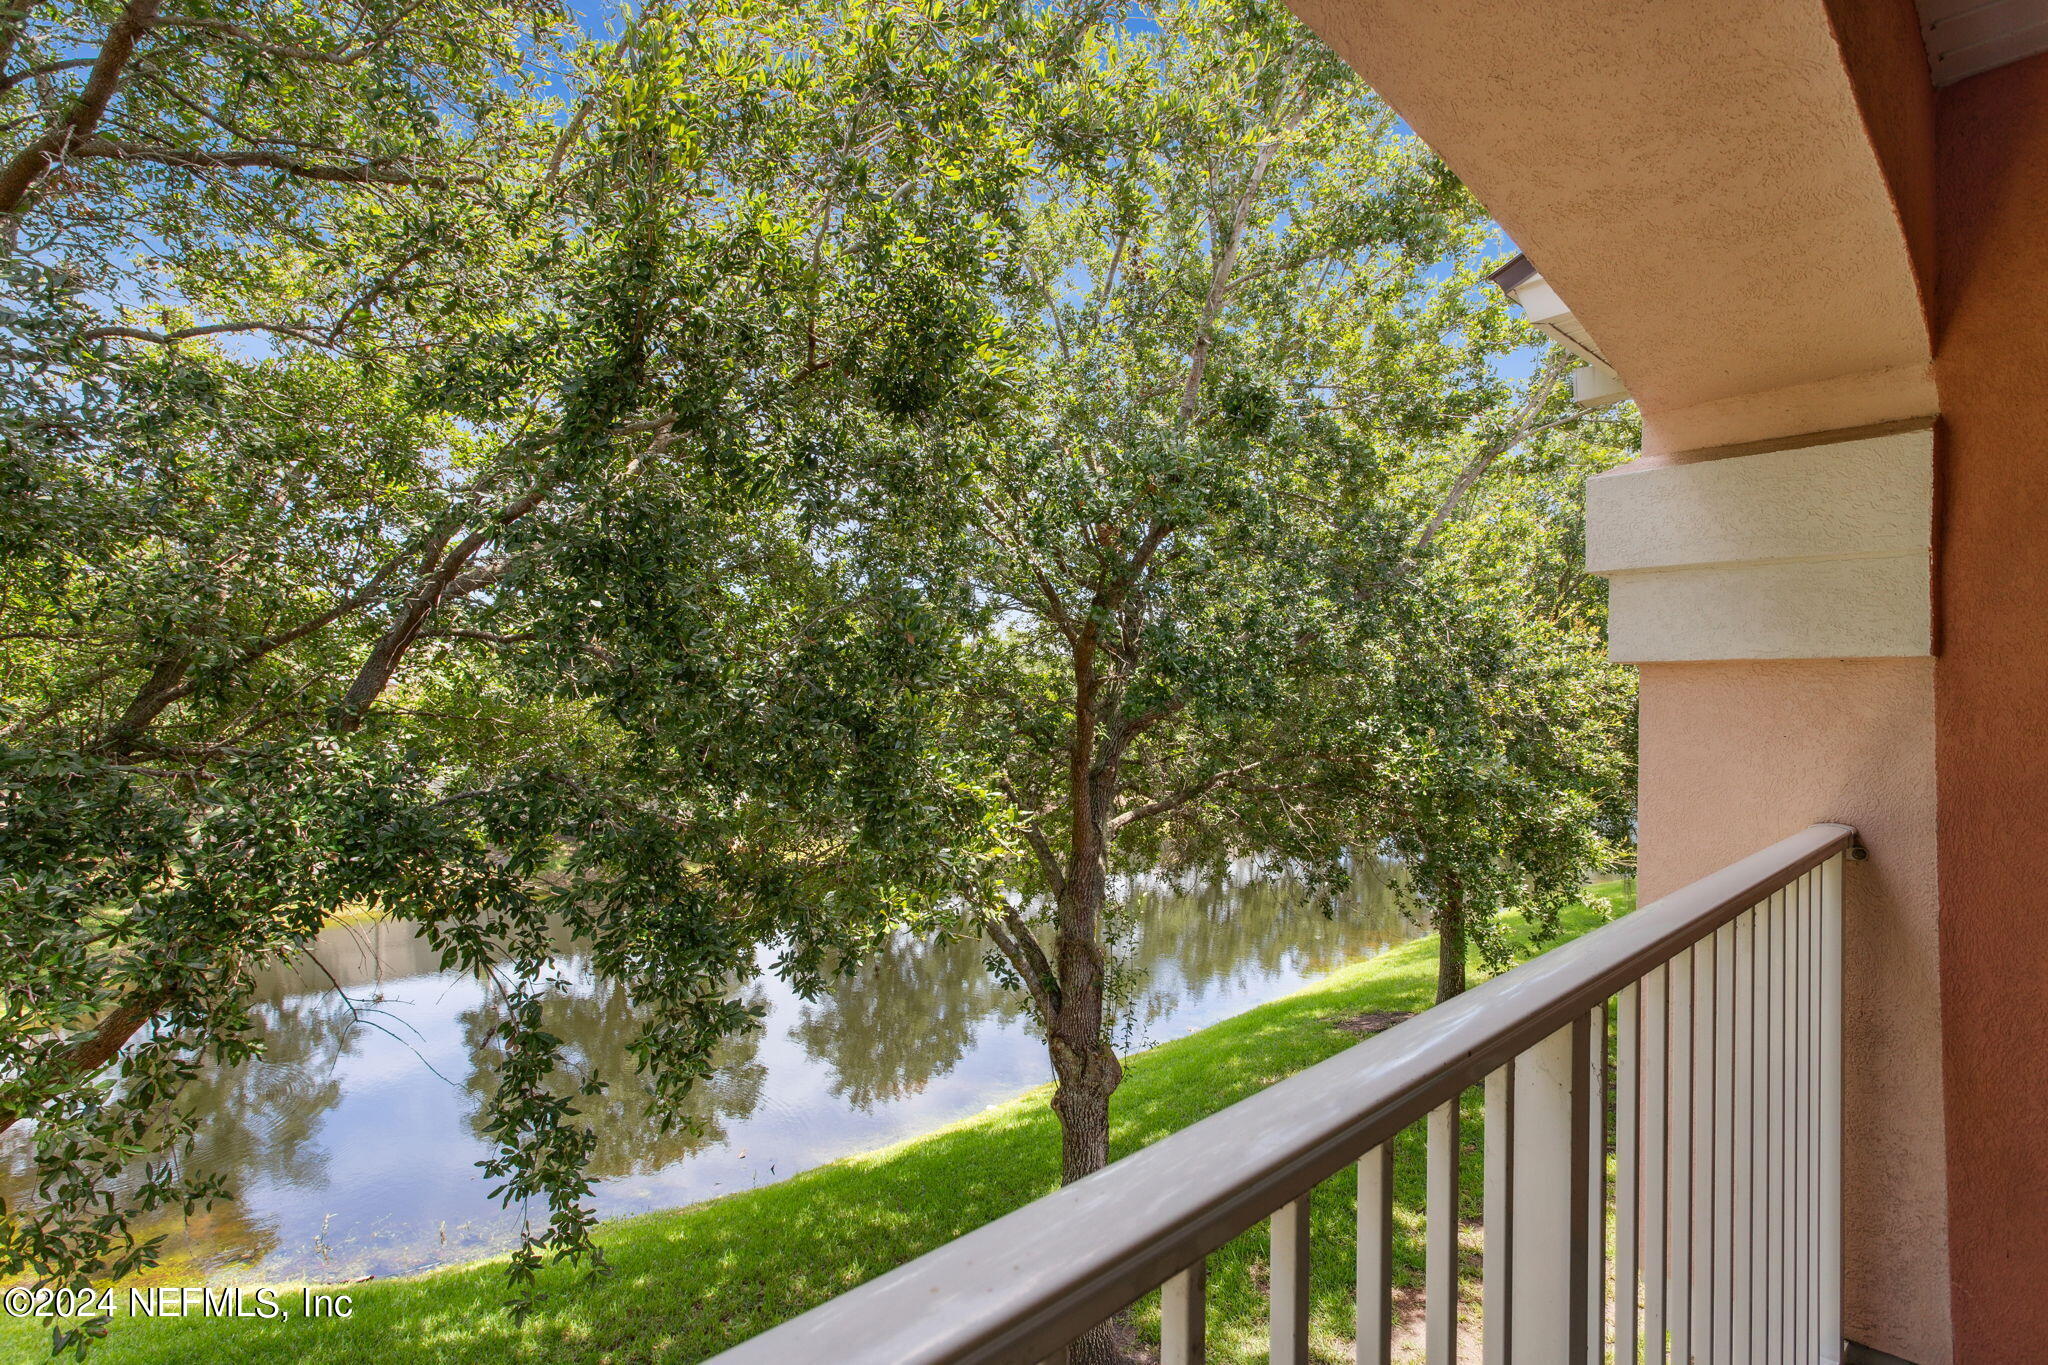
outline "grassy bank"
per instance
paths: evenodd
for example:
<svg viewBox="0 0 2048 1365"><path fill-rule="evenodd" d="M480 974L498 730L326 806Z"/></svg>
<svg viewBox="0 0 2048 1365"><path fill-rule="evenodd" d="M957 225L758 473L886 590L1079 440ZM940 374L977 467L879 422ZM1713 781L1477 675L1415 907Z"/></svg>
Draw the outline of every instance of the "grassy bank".
<svg viewBox="0 0 2048 1365"><path fill-rule="evenodd" d="M608 1224L600 1237L616 1273L589 1285L573 1273L550 1272L544 1306L519 1325L500 1308L506 1294L500 1265L488 1262L413 1278L348 1286L355 1307L350 1320L137 1320L121 1317L92 1358L110 1365L303 1361L313 1365L387 1365L391 1362L684 1362L702 1359L1053 1189L1057 1182L1058 1135L1042 1089L921 1138L705 1204ZM1133 1151L1358 1041L1343 1025L1361 1015L1413 1011L1427 1006L1433 984L1435 939L1422 939L1341 971L1301 992L1131 1058L1113 1114L1115 1154ZM1319 1357L1347 1360L1352 1314L1355 1181L1345 1174L1318 1190L1315 1205L1314 1337ZM1210 1260L1211 1360L1230 1362L1264 1358L1264 1235L1260 1227ZM1397 1150L1397 1266L1405 1285L1420 1283L1422 1162L1419 1134L1411 1130ZM0 1353L28 1361L43 1352L46 1338L28 1322L0 1325ZM1584 932L1624 902L1618 884L1569 918L1568 933ZM1134 1312L1140 1338L1156 1342L1156 1306L1149 1299ZM1468 1213L1477 1214L1479 1161L1466 1160ZM1476 1095L1467 1095L1467 1141L1477 1150L1480 1114Z"/></svg>

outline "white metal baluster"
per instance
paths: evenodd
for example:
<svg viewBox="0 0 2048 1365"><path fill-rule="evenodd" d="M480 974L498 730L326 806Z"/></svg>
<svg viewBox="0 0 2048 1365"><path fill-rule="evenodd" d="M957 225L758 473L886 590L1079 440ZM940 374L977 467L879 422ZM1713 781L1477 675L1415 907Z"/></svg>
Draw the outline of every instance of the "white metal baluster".
<svg viewBox="0 0 2048 1365"><path fill-rule="evenodd" d="M1691 1240L1693 1022L1692 1017L1694 950L1688 949L1673 957L1667 979L1669 1002L1668 1067L1670 1072L1668 1134L1668 1233L1667 1308L1671 1339L1671 1359L1680 1363L1692 1360L1690 1274Z"/></svg>
<svg viewBox="0 0 2048 1365"><path fill-rule="evenodd" d="M1786 904L1791 895L1784 892L1773 901L1765 920L1769 958L1769 1026L1762 1032L1768 1047L1769 1073L1765 1082L1765 1142L1762 1155L1769 1172L1763 1186L1763 1210L1769 1234L1763 1286L1765 1321L1763 1328L1763 1357L1768 1365L1784 1365L1784 1266L1786 1262L1786 1227L1784 1223L1784 1123L1786 1115Z"/></svg>
<svg viewBox="0 0 2048 1365"><path fill-rule="evenodd" d="M1808 1207L1812 1241L1809 1274L1810 1321L1808 1330L1807 1359L1821 1360L1825 1347L1820 1331L1824 1299L1821 1284L1825 1248L1821 1212L1822 1162L1820 1152L1823 1141L1823 1087L1824 991L1823 933L1824 869L1816 868L1810 875L1814 886L1809 943L1811 960L1810 987L1811 1006L1810 1049L1812 1081L1809 1097L1811 1144L1808 1156L1809 1182Z"/></svg>
<svg viewBox="0 0 2048 1365"><path fill-rule="evenodd" d="M1641 1246L1644 1300L1642 1358L1646 1365L1657 1365L1668 1358L1668 1336L1666 1319L1668 1166L1668 1062L1667 967L1658 967L1646 975L1642 983L1642 1029Z"/></svg>
<svg viewBox="0 0 2048 1365"><path fill-rule="evenodd" d="M1824 868L1816 868L1812 874L1814 889L1811 940L1811 990L1812 1006L1811 1047L1812 1083L1810 1099L1812 1146L1809 1155L1810 1183L1808 1205L1812 1231L1812 1253L1810 1269L1811 1324L1809 1358L1818 1361L1823 1356L1822 1319L1825 1299L1822 1284L1826 1254L1821 1186L1823 1175L1821 1150L1824 1143L1824 1041L1825 1037Z"/></svg>
<svg viewBox="0 0 2048 1365"><path fill-rule="evenodd" d="M1427 1121L1427 1150L1425 1236L1426 1359L1429 1365L1455 1365L1458 1321L1458 1258L1459 1126L1458 1101L1456 1097L1431 1112Z"/></svg>
<svg viewBox="0 0 2048 1365"><path fill-rule="evenodd" d="M1515 1099L1515 1060L1487 1075L1485 1086L1483 1197L1484 1246L1482 1267L1483 1357L1486 1365L1510 1365L1514 1357L1511 1337L1513 1320L1512 1287L1514 1249Z"/></svg>
<svg viewBox="0 0 2048 1365"><path fill-rule="evenodd" d="M1842 879L1844 859L1838 854L1821 868L1820 928L1822 933L1820 1070L1819 1099L1821 1108L1818 1152L1820 1171L1821 1300L1818 1314L1822 1365L1836 1365L1841 1355L1841 1061Z"/></svg>
<svg viewBox="0 0 2048 1365"><path fill-rule="evenodd" d="M1755 931L1755 1077L1752 1118L1753 1154L1753 1226L1751 1356L1756 1365L1772 1365L1770 1350L1769 1279L1774 1264L1770 1239L1770 1116L1772 1097L1772 1054L1775 1046L1771 1009L1772 950L1772 916L1777 900L1776 894L1759 909Z"/></svg>
<svg viewBox="0 0 2048 1365"><path fill-rule="evenodd" d="M1750 1260L1748 1358L1755 1365L1767 1365L1768 1277L1770 1265L1767 1216L1770 1169L1767 1147L1771 1037L1769 1004L1770 916L1776 897L1765 900L1753 916L1751 972L1752 1018L1752 1073L1750 1141Z"/></svg>
<svg viewBox="0 0 2048 1365"><path fill-rule="evenodd" d="M1811 933L1812 974L1811 979L1812 1014L1811 1049L1813 1075L1811 1096L1812 1148L1808 1158L1811 1175L1809 1207L1812 1230L1812 1259L1810 1269L1811 1317L1808 1358L1819 1362L1827 1350L1823 1334L1825 1295L1823 1284L1826 1253L1822 1190L1825 1100L1822 1093L1825 1082L1825 935L1824 931L1825 867L1812 871L1814 891Z"/></svg>
<svg viewBox="0 0 2048 1365"><path fill-rule="evenodd" d="M1828 899L1823 884L1828 873L1817 867L1807 876L1812 876L1812 923L1808 937L1812 962L1812 1028L1810 1032L1812 1067L1812 1090L1806 1099L1812 1113L1812 1148L1806 1152L1806 1218L1812 1222L1812 1264L1808 1269L1812 1321L1806 1329L1806 1360L1819 1361L1827 1348L1821 1334L1821 1311L1826 1301L1820 1286L1827 1254L1827 1239L1821 1223L1821 1144L1826 1141L1821 1130L1821 1088L1825 1083L1821 1058L1823 1027L1821 1016L1827 1007L1827 963L1823 957L1823 902Z"/></svg>
<svg viewBox="0 0 2048 1365"><path fill-rule="evenodd" d="M1590 1197L1588 1149L1591 1143L1591 1112L1587 1104L1592 1029L1589 1016L1581 1017L1520 1055L1513 1066L1513 1140L1510 1159L1516 1173L1510 1219L1511 1355L1513 1361L1582 1362L1589 1336L1583 1313L1591 1262L1586 1205Z"/></svg>
<svg viewBox="0 0 2048 1365"><path fill-rule="evenodd" d="M1712 1283L1714 1171L1715 1061L1717 1030L1715 979L1718 971L1717 942L1711 935L1693 948L1692 1051L1691 1215L1692 1244L1689 1260L1690 1310L1690 1338L1693 1359L1711 1360L1713 1348L1711 1287Z"/></svg>
<svg viewBox="0 0 2048 1365"><path fill-rule="evenodd" d="M1640 1156L1640 984L1632 983L1622 989L1618 996L1615 1203L1615 1365L1637 1365L1639 1337L1639 1200L1638 1187Z"/></svg>
<svg viewBox="0 0 2048 1365"><path fill-rule="evenodd" d="M1206 1358L1206 1258L1169 1279L1162 1290L1161 1365L1202 1365Z"/></svg>
<svg viewBox="0 0 2048 1365"><path fill-rule="evenodd" d="M1810 1184L1808 1157L1813 1143L1809 1118L1813 1079L1809 1067L1812 1033L1808 984L1810 976L1809 929L1812 918L1813 879L1810 873L1798 880L1798 911L1791 924L1793 1021L1790 1031L1793 1080L1789 1121L1794 1135L1788 1171L1792 1197L1788 1214L1794 1252L1788 1259L1792 1303L1791 1324L1787 1346L1788 1359L1804 1363L1813 1360L1808 1325L1810 1320L1809 1277L1811 1224L1807 1213Z"/></svg>
<svg viewBox="0 0 2048 1365"><path fill-rule="evenodd" d="M1733 1174L1731 1198L1730 1329L1730 1365L1752 1365L1752 1289L1754 1273L1754 1210L1755 980L1755 910L1745 912L1734 922L1736 977L1734 1055L1735 1071L1731 1114Z"/></svg>
<svg viewBox="0 0 2048 1365"><path fill-rule="evenodd" d="M1734 1269L1735 1147L1735 1091L1738 1074L1736 1059L1743 1022L1737 1011L1737 926L1733 922L1716 931L1714 1004L1715 1064L1714 1074L1712 1203L1711 1220L1713 1251L1709 1276L1712 1341L1711 1361L1716 1365L1728 1365L1734 1358L1732 1287Z"/></svg>
<svg viewBox="0 0 2048 1365"><path fill-rule="evenodd" d="M1803 876L1791 883L1791 902L1786 925L1787 982L1787 1079L1785 1208L1786 1250L1782 1274L1785 1281L1786 1323L1782 1348L1785 1359L1804 1365L1812 1358L1804 1350L1806 1231L1804 1212L1806 1189L1804 1166L1808 1145L1804 1117L1810 1087L1805 1066L1809 1035L1806 1018L1804 937L1808 914L1808 880Z"/></svg>
<svg viewBox="0 0 2048 1365"><path fill-rule="evenodd" d="M1780 1042L1779 1177L1778 1219L1780 1252L1776 1277L1780 1296L1780 1325L1776 1344L1777 1358L1789 1365L1805 1365L1790 1354L1795 1335L1797 1266L1796 1223L1796 1067L1798 1047L1796 932L1799 894L1796 883L1789 889L1781 921L1781 991L1783 1025Z"/></svg>
<svg viewBox="0 0 2048 1365"><path fill-rule="evenodd" d="M1804 878L1794 884L1792 902L1786 921L1786 1048L1785 1173L1783 1218L1786 1248L1781 1275L1785 1285L1785 1325L1781 1349L1784 1359L1804 1365L1798 1353L1803 1255L1801 1217L1804 1189L1800 1175L1803 1133L1800 1120L1803 1109L1801 1084L1805 1037L1801 988L1803 960L1800 948L1805 906Z"/></svg>
<svg viewBox="0 0 2048 1365"><path fill-rule="evenodd" d="M1393 1197L1393 1147L1389 1142L1373 1149L1359 1162L1357 1213L1358 1223L1356 1365L1391 1365L1392 1309L1392 1269L1391 1246Z"/></svg>
<svg viewBox="0 0 2048 1365"><path fill-rule="evenodd" d="M1608 1097L1611 1078L1609 1051L1611 1001L1603 1001L1589 1016L1590 1042L1585 1085L1588 1110L1587 1195L1585 1202L1586 1235L1590 1257L1584 1313L1587 1326L1586 1365L1602 1365L1606 1358L1608 1159Z"/></svg>
<svg viewBox="0 0 2048 1365"><path fill-rule="evenodd" d="M1310 1193L1306 1193L1277 1210L1270 1219L1271 1249L1269 1273L1270 1365L1309 1365L1308 1345L1311 1259L1310 1232Z"/></svg>

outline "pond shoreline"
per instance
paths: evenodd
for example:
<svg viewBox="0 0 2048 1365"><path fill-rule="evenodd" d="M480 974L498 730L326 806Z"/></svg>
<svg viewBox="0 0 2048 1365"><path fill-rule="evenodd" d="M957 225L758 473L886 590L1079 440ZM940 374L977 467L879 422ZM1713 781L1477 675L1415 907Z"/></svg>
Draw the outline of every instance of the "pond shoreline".
<svg viewBox="0 0 2048 1365"><path fill-rule="evenodd" d="M92 1358L108 1365L166 1365L202 1357L214 1365L299 1361L314 1365L369 1365L395 1361L556 1362L620 1365L628 1361L702 1359L1047 1192L1057 1184L1058 1132L1039 1088L935 1132L819 1167L779 1183L675 1210L607 1222L598 1235L615 1272L586 1286L577 1271L556 1267L542 1274L543 1303L521 1324L501 1309L508 1295L499 1257L404 1278L344 1286L354 1300L348 1320L287 1321L119 1318ZM1344 1026L1369 1013L1394 1014L1426 1007L1433 985L1435 940L1422 937L1340 970L1294 993L1131 1057L1113 1112L1113 1154L1124 1155L1358 1041ZM1220 1329L1211 1339L1211 1360L1229 1362L1262 1359L1264 1308L1257 1292L1265 1241L1257 1228L1211 1258L1210 1291ZM1314 1338L1334 1352L1348 1324L1351 1266L1333 1254L1314 1267ZM1317 1203L1314 1220L1332 1247L1349 1245L1352 1187L1340 1176ZM1567 917L1566 936L1586 931L1626 904L1620 885L1611 885ZM1422 1198L1419 1162L1404 1157L1397 1166L1398 1223ZM47 1336L32 1322L0 1325L0 1342L31 1354ZM1396 1245L1397 1281L1420 1274L1412 1220ZM1141 1303L1131 1319L1139 1342L1156 1341L1156 1310Z"/></svg>
<svg viewBox="0 0 2048 1365"><path fill-rule="evenodd" d="M265 972L254 996L266 1053L240 1068L205 1068L187 1094L201 1119L193 1165L223 1179L236 1196L190 1217L162 1214L138 1231L167 1237L158 1266L133 1283L244 1285L391 1278L504 1252L517 1242L520 1212L499 1206L477 1164L495 1151L484 1120L500 1004L473 976L443 971L439 956L404 919L378 918L331 925L305 955ZM590 1160L593 1212L604 1220L688 1206L937 1130L1008 1100L1049 1077L1045 1051L1019 997L987 973L976 942L898 938L814 997L801 997L763 961L742 996L764 1011L760 1026L724 1041L682 1112L691 1127L665 1130L630 1062L641 1016L618 985L595 977L573 939L561 937L557 961L564 980L543 1015L578 1065L609 1076L610 1089L579 1104L598 1141ZM1334 919L1316 913L1293 884L1234 869L1190 884L1133 887L1126 936L1117 945L1126 988L1116 1046L1131 1052L1217 1022L1413 936L1382 881L1364 876ZM0 1141L0 1200L33 1202L23 1135Z"/></svg>

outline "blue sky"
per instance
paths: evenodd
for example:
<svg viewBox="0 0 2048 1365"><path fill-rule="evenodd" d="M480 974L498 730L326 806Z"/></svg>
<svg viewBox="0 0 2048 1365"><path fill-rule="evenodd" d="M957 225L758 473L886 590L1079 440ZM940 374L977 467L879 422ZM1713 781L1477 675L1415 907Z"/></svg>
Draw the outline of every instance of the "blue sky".
<svg viewBox="0 0 2048 1365"><path fill-rule="evenodd" d="M569 7L583 31L594 36L607 35L617 31L621 16L633 7L618 0L570 0ZM1501 358L1500 373L1517 381L1523 380L1533 373L1546 348L1539 344ZM1504 260L1515 252L1514 244L1496 227L1489 255ZM1124 22L1136 29L1157 28L1141 8L1134 7ZM1413 136L1413 131L1404 120L1397 119L1397 127L1402 134Z"/></svg>

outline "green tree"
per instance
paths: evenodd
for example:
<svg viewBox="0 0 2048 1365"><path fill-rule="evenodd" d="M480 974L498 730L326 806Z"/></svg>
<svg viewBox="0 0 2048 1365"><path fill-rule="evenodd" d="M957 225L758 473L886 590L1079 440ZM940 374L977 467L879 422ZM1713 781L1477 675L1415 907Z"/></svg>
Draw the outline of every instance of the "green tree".
<svg viewBox="0 0 2048 1365"><path fill-rule="evenodd" d="M1480 493L1473 515L1445 529L1445 542L1419 574L1425 624L1408 637L1409 659L1436 682L1417 697L1411 720L1383 754L1381 803L1384 846L1404 864L1403 891L1439 936L1438 1003L1463 993L1472 957L1493 971L1507 965L1510 947L1500 915L1519 909L1539 936L1549 933L1592 876L1615 865L1631 846L1634 797L1634 682L1629 670L1605 661L1604 597L1581 566L1578 493L1585 469L1572 461L1563 468L1516 469Z"/></svg>
<svg viewBox="0 0 2048 1365"><path fill-rule="evenodd" d="M1589 825L1627 698L1614 682L1582 685L1576 670L1598 667L1598 615L1579 579L1547 626L1528 614L1551 562L1489 561L1491 547L1575 516L1569 485L1610 458L1618 422L1584 417L1561 393L1562 359L1512 377L1532 338L1479 275L1491 228L1461 186L1328 51L1276 7L1193 0L1149 11L1152 23L1092 25L1072 66L1049 73L1035 104L1002 113L1030 135L1037 172L1015 201L1023 226L1013 268L994 275L1003 327L949 400L909 427L842 424L816 436L818 450L917 469L882 499L851 488L775 519L717 506L686 485L639 483L586 529L585 549L550 559L599 583L607 555L635 562L634 597L591 624L603 651L552 657L568 686L600 692L646 762L735 813L726 845L765 872L861 848L895 853L863 866L862 884L895 900L898 922L935 926L965 917L991 940L990 967L1024 993L1047 1040L1069 1181L1102 1168L1120 1065L1111 1040L1119 890L1127 874L1249 857L1329 901L1383 847L1428 851L1415 892L1434 910L1444 899L1438 863L1470 882L1458 923L1575 887L1600 848ZM720 545L717 574L659 571L658 545ZM1527 705L1501 689L1556 682ZM1100 1332L1079 1347L1087 1360L1109 1351Z"/></svg>
<svg viewBox="0 0 2048 1365"><path fill-rule="evenodd" d="M577 1111L604 1087L547 1027L555 927L563 921L648 1017L634 1054L667 1113L705 1073L712 1046L751 1017L727 986L776 937L798 977L888 901L848 894L818 914L834 864L756 866L723 809L637 762L586 698L527 688L515 652L598 648L576 622L634 594L632 562L578 602L535 608L583 543L539 528L587 525L637 480L689 482L734 515L767 515L842 486L880 497L902 471L866 466L873 442L820 452L809 432L907 424L960 388L991 320L982 279L1011 229L1017 161L981 111L1011 107L1072 30L1057 7L685 0L647 7L616 40L586 40L546 5L384 0L224 12L186 0L79 1L0 14L0 95L14 142L0 157L0 215L10 246L0 510L0 951L9 963L0 1038L0 1128L33 1120L39 1194L0 1219L0 1273L68 1283L140 1269L156 1254L140 1223L226 1193L181 1162L195 1124L183 1091L204 1060L231 1064L262 1046L250 976L309 939L336 908L372 908L417 923L445 962L494 982L494 1083L482 1117L502 1198L545 1205L511 1267L528 1284L543 1254L589 1256L586 1181L596 1139ZM667 564L717 572L689 540L641 545Z"/></svg>
<svg viewBox="0 0 2048 1365"><path fill-rule="evenodd" d="M995 827L1014 833L1018 854L975 907L1008 972L1030 995L1047 1036L1070 1181L1107 1162L1108 1102L1120 1076L1106 1012L1118 875L1200 859L1258 857L1330 895L1383 839L1417 861L1409 885L1433 909L1454 899L1439 862L1464 871L1466 901L1492 911L1573 891L1600 853L1589 816L1613 771L1607 757L1625 697L1582 681L1600 645L1596 626L1539 631L1487 559L1500 540L1464 530L1476 513L1537 523L1574 513L1557 491L1611 456L1561 391L1559 359L1516 381L1507 362L1530 338L1478 276L1491 227L1459 184L1328 51L1285 15L1243 4L1192 3L1158 11L1159 32L1105 31L1071 97L1099 130L1093 146L1053 159L1032 197L1023 275L1009 315L1025 354L1024 400L960 438L979 444L949 547L981 611L949 676L948 735L1005 798ZM1458 828L1479 777L1505 786ZM1539 707L1511 690L1554 678Z"/></svg>

